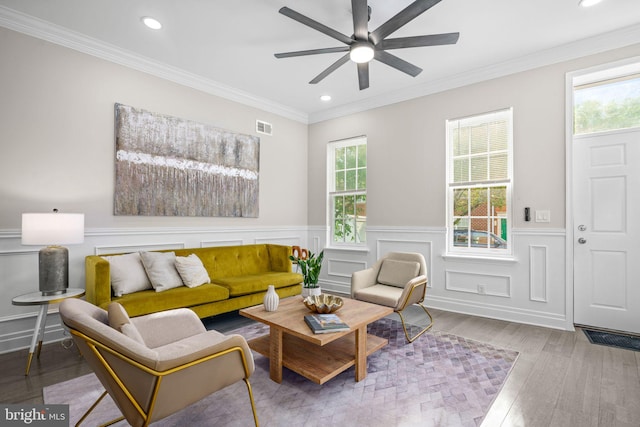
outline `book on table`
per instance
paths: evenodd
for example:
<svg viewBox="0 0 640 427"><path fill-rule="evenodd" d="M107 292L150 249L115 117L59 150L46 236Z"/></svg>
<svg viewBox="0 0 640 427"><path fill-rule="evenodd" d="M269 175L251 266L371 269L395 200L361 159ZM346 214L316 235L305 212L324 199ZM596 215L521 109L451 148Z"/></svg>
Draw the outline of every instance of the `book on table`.
<svg viewBox="0 0 640 427"><path fill-rule="evenodd" d="M311 315L305 315L304 320L315 334L338 332L350 330L349 326L344 322L335 314L313 314Z"/></svg>

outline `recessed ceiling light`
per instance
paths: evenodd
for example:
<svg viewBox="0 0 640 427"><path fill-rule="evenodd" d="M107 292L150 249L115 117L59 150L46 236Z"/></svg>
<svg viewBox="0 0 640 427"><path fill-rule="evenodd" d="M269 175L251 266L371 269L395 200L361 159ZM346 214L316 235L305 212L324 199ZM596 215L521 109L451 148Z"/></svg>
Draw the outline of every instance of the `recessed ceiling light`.
<svg viewBox="0 0 640 427"><path fill-rule="evenodd" d="M149 28L152 29L157 30L162 28L162 24L157 20L151 17L145 17L141 18L142 22Z"/></svg>
<svg viewBox="0 0 640 427"><path fill-rule="evenodd" d="M583 7L590 7L595 5L601 2L603 0L579 0L579 5Z"/></svg>
<svg viewBox="0 0 640 427"><path fill-rule="evenodd" d="M321 101L327 102L331 100L332 99L330 95L322 95L320 98Z"/></svg>

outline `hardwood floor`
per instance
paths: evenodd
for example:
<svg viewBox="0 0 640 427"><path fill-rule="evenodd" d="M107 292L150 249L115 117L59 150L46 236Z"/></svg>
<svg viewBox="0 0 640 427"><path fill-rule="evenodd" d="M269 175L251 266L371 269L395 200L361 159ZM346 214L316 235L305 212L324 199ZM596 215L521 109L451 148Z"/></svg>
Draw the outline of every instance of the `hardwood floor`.
<svg viewBox="0 0 640 427"><path fill-rule="evenodd" d="M530 426L534 427L559 426L640 426L640 353L591 344L582 331L568 332L430 309L435 320L433 329L521 352L508 379L485 419L483 426ZM24 377L27 349L0 355L0 364L3 374L0 380L0 403L42 403L42 387L83 375L91 371L80 356L75 346L67 350L59 342L44 345L39 360L34 359L29 377ZM249 320L232 314L206 320L208 324L223 332L242 326ZM422 322L424 314L415 306L408 314L408 320L418 324Z"/></svg>

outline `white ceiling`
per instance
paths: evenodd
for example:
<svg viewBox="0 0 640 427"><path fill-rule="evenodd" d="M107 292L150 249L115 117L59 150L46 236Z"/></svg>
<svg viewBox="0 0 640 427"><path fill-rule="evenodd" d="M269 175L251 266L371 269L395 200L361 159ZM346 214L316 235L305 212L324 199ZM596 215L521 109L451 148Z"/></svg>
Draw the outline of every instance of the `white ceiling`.
<svg viewBox="0 0 640 427"><path fill-rule="evenodd" d="M342 55L337 53L276 60L273 53L338 46L342 44L277 12L283 5L350 36L353 32L349 0L4 0L0 0L0 25L46 39L158 74L226 95L304 121L311 122L420 95L583 55L640 42L640 0L607 0L589 9L578 7L578 0L444 0L393 34L397 37L453 32L461 32L457 45L394 50L394 54L422 68L423 72L414 78L373 60L370 66L370 88L358 91L356 65L349 62L315 86L307 83ZM408 5L413 0L369 0L372 11L369 30L373 30ZM140 23L141 16L154 16L165 26L159 31L149 30ZM328 104L319 100L324 93L334 98Z"/></svg>

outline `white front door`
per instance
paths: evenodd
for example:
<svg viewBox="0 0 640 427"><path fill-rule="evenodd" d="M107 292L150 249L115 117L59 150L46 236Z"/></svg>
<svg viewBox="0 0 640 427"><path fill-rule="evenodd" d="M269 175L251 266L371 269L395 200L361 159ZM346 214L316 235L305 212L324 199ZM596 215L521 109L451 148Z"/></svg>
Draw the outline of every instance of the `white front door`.
<svg viewBox="0 0 640 427"><path fill-rule="evenodd" d="M573 137L573 185L574 287L574 323L607 329L640 333L640 129L616 131Z"/></svg>

